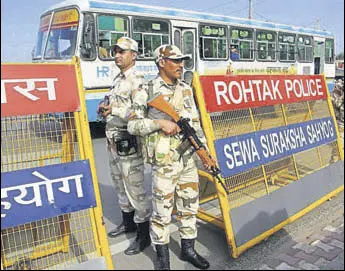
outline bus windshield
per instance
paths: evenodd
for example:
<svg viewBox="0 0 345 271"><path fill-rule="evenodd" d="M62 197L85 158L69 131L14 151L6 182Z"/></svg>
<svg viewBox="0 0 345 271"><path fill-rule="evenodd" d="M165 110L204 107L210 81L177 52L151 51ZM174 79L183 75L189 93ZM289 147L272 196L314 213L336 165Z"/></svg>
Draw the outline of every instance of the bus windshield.
<svg viewBox="0 0 345 271"><path fill-rule="evenodd" d="M58 11L53 14L53 19L51 20L51 14L46 15L41 18L40 25L36 47L33 58L36 59L42 58L42 54L45 59L60 59L71 58L75 53L76 42L79 18L79 12L75 9L67 9L69 10ZM48 27L51 21L50 28Z"/></svg>

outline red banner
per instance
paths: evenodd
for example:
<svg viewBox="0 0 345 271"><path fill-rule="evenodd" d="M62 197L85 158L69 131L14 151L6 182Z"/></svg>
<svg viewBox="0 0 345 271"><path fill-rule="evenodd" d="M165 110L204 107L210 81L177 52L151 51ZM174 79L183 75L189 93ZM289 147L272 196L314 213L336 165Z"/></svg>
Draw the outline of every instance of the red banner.
<svg viewBox="0 0 345 271"><path fill-rule="evenodd" d="M208 112L220 112L248 108L260 107L272 105L292 103L306 101L325 99L327 98L327 89L323 75L293 75L289 76L275 75L271 76L263 75L242 75L240 76L201 76L200 79L203 89L206 106Z"/></svg>
<svg viewBox="0 0 345 271"><path fill-rule="evenodd" d="M60 64L56 65L46 64L1 64L1 117L62 112L74 112L80 110L80 102L78 92L78 87L74 64Z"/></svg>

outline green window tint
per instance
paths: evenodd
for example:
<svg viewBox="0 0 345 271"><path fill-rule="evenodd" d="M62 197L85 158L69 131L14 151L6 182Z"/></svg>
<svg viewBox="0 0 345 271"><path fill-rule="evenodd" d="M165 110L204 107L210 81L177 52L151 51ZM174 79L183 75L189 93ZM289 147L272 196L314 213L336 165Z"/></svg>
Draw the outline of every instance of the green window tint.
<svg viewBox="0 0 345 271"><path fill-rule="evenodd" d="M116 44L117 40L122 37L125 36L123 33L111 33L111 44L114 44L112 45Z"/></svg>
<svg viewBox="0 0 345 271"><path fill-rule="evenodd" d="M169 36L162 36L162 44L168 44L169 42Z"/></svg>
<svg viewBox="0 0 345 271"><path fill-rule="evenodd" d="M238 37L238 35L239 31L237 30L232 30L231 33L231 39L238 40L239 35Z"/></svg>
<svg viewBox="0 0 345 271"><path fill-rule="evenodd" d="M333 64L334 62L334 40L332 39L326 39L325 44L325 62L329 64Z"/></svg>
<svg viewBox="0 0 345 271"><path fill-rule="evenodd" d="M133 19L133 39L137 41L139 49L138 56L141 59L152 58L154 50L161 45L169 43L170 31L170 27L168 22L155 20L139 19Z"/></svg>
<svg viewBox="0 0 345 271"><path fill-rule="evenodd" d="M226 37L226 27L219 26L201 25L201 32L202 36L215 37Z"/></svg>
<svg viewBox="0 0 345 271"><path fill-rule="evenodd" d="M207 25L200 25L200 45L201 43L200 52L200 56L205 59L224 59L224 60L228 58L228 50L227 29L225 26Z"/></svg>
<svg viewBox="0 0 345 271"><path fill-rule="evenodd" d="M153 53L155 49L156 48L157 48L162 44L161 39L161 37L156 35L144 35L144 49L143 54L144 52L145 57L153 57Z"/></svg>
<svg viewBox="0 0 345 271"><path fill-rule="evenodd" d="M184 54L188 54L192 56L192 59L186 60L184 61L185 69L190 70L194 68L194 57L193 53L194 49L194 36L192 32L188 31L184 33L183 38L183 52Z"/></svg>
<svg viewBox="0 0 345 271"><path fill-rule="evenodd" d="M312 37L308 36L300 35L297 38L297 51L298 61L301 62L313 62L313 57L314 59L313 52L313 41Z"/></svg>
<svg viewBox="0 0 345 271"><path fill-rule="evenodd" d="M127 20L123 18L113 17L115 16L110 16L100 15L98 18L99 31L100 30L106 30L123 32L127 32Z"/></svg>
<svg viewBox="0 0 345 271"><path fill-rule="evenodd" d="M295 55L296 49L296 36L295 34L287 33L280 33L278 34L279 52L279 60L283 62L285 61L290 62L295 62L296 58L296 53Z"/></svg>
<svg viewBox="0 0 345 271"><path fill-rule="evenodd" d="M99 56L100 59L110 59L115 56L111 50L112 46L116 43L119 38L123 36L128 36L128 19L116 16L106 15L98 15L98 34Z"/></svg>
<svg viewBox="0 0 345 271"><path fill-rule="evenodd" d="M218 45L218 58L227 58L227 40L219 40Z"/></svg>
<svg viewBox="0 0 345 271"><path fill-rule="evenodd" d="M306 49L306 61L308 62L312 62L313 60L313 47L311 46L307 46Z"/></svg>
<svg viewBox="0 0 345 271"><path fill-rule="evenodd" d="M254 60L254 33L252 29L238 28L234 28L232 27L230 31L231 36L230 43L230 58L235 61L243 61Z"/></svg>
<svg viewBox="0 0 345 271"><path fill-rule="evenodd" d="M276 61L276 33L271 31L269 31L257 30L256 34L257 46L257 59L260 61Z"/></svg>

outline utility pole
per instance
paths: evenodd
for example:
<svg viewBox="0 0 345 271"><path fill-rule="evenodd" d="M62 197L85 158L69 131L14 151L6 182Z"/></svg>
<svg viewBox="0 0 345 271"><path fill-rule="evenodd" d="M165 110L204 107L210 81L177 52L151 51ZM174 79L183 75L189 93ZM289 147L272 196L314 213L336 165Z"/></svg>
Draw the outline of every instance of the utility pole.
<svg viewBox="0 0 345 271"><path fill-rule="evenodd" d="M252 8L253 8L252 4L252 0L249 0L249 12L248 19L252 19Z"/></svg>
<svg viewBox="0 0 345 271"><path fill-rule="evenodd" d="M253 15L252 11L253 13L253 1L251 0L249 0L249 10L248 19L252 19L253 18L252 13Z"/></svg>
<svg viewBox="0 0 345 271"><path fill-rule="evenodd" d="M315 29L318 30L319 30L319 19L317 16L315 23Z"/></svg>

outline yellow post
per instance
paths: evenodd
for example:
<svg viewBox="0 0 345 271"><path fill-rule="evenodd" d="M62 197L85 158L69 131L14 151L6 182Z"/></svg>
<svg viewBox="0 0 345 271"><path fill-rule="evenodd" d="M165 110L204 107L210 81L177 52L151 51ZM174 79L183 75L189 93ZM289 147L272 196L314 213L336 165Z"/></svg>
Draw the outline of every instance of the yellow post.
<svg viewBox="0 0 345 271"><path fill-rule="evenodd" d="M73 61L75 64L75 69L77 77L79 95L81 103L81 111L83 114L79 113L79 119L77 123L81 132L81 137L83 140L84 152L83 156L88 157L90 164L91 172L93 180L93 184L94 188L97 207L92 209L94 213L93 215L95 222L93 225L94 231L99 233L95 235L100 239L97 240L98 246L98 251L101 255L105 257L108 269L113 270L114 268L110 251L107 237L106 233L105 224L103 220L102 203L101 205L100 193L96 171L94 157L93 148L91 140L88 120L86 106L81 73L80 67L80 63L78 58L74 57Z"/></svg>
<svg viewBox="0 0 345 271"><path fill-rule="evenodd" d="M342 161L344 161L344 152L341 145L341 139L338 127L337 122L335 115L333 106L332 104L330 95L327 84L326 83L327 95L327 99L329 110L333 119L335 125L337 137L338 144L338 148L340 156ZM324 75L323 74L324 80L325 83L326 81L326 79Z"/></svg>
<svg viewBox="0 0 345 271"><path fill-rule="evenodd" d="M199 110L200 110L201 119L205 133L205 135L209 149L213 157L216 157L216 154L214 145L215 135L214 136L211 120L209 114L207 113L204 99L203 92L198 73L194 71L193 80L193 87L195 92ZM233 231L229 213L230 210L229 203L227 196L220 184L216 181L214 181L216 187L222 213L225 231L228 244L231 244L232 254L233 258L237 258L238 256L236 245L235 243Z"/></svg>

